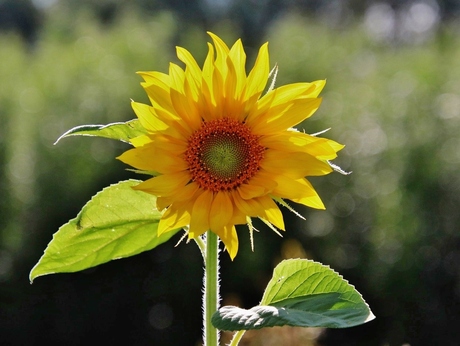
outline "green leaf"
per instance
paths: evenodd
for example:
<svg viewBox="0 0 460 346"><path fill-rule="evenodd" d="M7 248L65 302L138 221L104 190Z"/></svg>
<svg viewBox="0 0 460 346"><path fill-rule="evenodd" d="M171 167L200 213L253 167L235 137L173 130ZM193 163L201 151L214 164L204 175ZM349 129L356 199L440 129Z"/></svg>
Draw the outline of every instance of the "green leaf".
<svg viewBox="0 0 460 346"><path fill-rule="evenodd" d="M87 203L76 217L60 227L47 247L43 255L30 273L31 282L37 277L53 273L76 272L116 259L127 257L152 249L166 241L180 230L172 231L158 237L157 230L158 224L162 215L156 208L156 197L141 191L133 190L132 186L136 185L141 181L133 180L127 180L107 187L97 194Z"/></svg>
<svg viewBox="0 0 460 346"><path fill-rule="evenodd" d="M126 122L119 122L106 125L83 125L75 127L71 129L59 137L54 144L56 144L62 139L71 136L93 136L106 138L118 140L130 143L131 139L147 133L144 127L143 128L138 119L134 119Z"/></svg>
<svg viewBox="0 0 460 346"><path fill-rule="evenodd" d="M232 306L226 306L221 308L213 315L212 322L216 328L229 331L259 329L264 327L285 326L344 328L365 323L375 318L368 306L358 291L337 273L328 267L314 261L301 259L290 259L282 262L275 268L273 276L268 284L260 305L247 310Z"/></svg>

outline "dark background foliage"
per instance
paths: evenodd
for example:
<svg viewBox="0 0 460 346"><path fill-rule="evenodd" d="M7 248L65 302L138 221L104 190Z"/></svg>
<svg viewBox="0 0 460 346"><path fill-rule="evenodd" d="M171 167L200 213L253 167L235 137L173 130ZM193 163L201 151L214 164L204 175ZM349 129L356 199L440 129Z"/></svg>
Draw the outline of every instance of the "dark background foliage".
<svg viewBox="0 0 460 346"><path fill-rule="evenodd" d="M311 180L328 206L325 212L298 207L306 222L286 212L287 230L282 239L260 224L255 235L255 253L250 250L249 237L244 227L240 228L240 252L233 263L222 254L222 293L224 302L249 307L257 304L274 266L282 258L307 257L329 264L358 288L378 318L364 326L341 330L326 330L314 341L318 345L459 345L458 326L460 322L460 195L460 70L459 1L403 1L197 0L193 1L103 0L0 0L0 345L79 345L89 343L144 345L198 345L201 332L201 256L193 244L174 246L178 237L152 251L127 259L116 261L80 273L52 275L40 278L31 286L27 276L58 227L74 216L91 196L107 185L135 176L114 158L127 149L127 145L102 139L70 138L52 146L61 133L76 125L125 121L134 117L128 99L147 102L135 72L141 70L167 71L168 61L176 61L174 46L186 46L201 62L206 54L206 29L216 32L230 45L241 36L251 63L260 43L270 41L271 62L280 65L277 85L328 78L321 110L302 126L309 134L331 127L327 135L347 145L336 162L354 174L345 177L337 173ZM249 344L269 345L263 333Z"/></svg>

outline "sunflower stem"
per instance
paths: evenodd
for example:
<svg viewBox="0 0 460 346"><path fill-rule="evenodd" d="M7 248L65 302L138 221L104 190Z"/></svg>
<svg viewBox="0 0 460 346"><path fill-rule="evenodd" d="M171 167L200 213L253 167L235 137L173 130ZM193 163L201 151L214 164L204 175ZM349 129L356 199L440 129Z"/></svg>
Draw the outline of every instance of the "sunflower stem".
<svg viewBox="0 0 460 346"><path fill-rule="evenodd" d="M218 272L219 268L218 257L218 238L216 234L210 231L207 231L206 236L206 250L205 267L204 290L204 295L203 302L204 306L203 310L204 338L203 342L205 346L219 346L219 331L212 325L211 320L212 316L219 306L219 283Z"/></svg>

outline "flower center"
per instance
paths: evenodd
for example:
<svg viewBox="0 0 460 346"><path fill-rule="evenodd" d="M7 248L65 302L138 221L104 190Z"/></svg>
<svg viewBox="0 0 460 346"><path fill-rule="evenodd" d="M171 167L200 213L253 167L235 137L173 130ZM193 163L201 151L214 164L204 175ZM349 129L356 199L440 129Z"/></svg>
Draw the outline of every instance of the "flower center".
<svg viewBox="0 0 460 346"><path fill-rule="evenodd" d="M247 181L256 174L259 169L259 165L264 155L264 147L259 144L258 137L252 134L249 128L244 124L229 118L224 118L202 123L202 127L190 136L185 156L192 178L201 188L215 192L234 189Z"/></svg>

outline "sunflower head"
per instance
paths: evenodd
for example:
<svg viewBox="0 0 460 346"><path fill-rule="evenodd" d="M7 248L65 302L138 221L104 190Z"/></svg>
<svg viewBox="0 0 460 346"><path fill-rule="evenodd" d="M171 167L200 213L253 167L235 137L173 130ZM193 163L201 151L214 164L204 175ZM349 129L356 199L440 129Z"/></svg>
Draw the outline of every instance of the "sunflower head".
<svg viewBox="0 0 460 346"><path fill-rule="evenodd" d="M171 62L168 75L158 72L139 72L144 80L142 84L152 105L132 102L133 109L148 134L131 140L134 148L119 156L120 160L140 170L153 171L159 174L134 187L157 196L157 208L165 210L159 225L159 234L187 226L189 238L198 237L209 229L220 237L233 260L238 250L238 238L235 225L247 223L252 233L252 217L260 218L273 229L284 229L283 217L276 202L288 207L284 199L323 210L324 205L306 177L329 174L332 170L329 162L343 146L331 140L299 132L293 127L313 115L322 100L318 96L326 82L296 83L270 89L263 94L269 78L269 63L268 44L262 45L252 69L246 74L246 55L240 39L230 48L216 35L209 33L213 42L201 69L189 52L183 48L177 47L178 58L186 65L184 69Z"/></svg>

